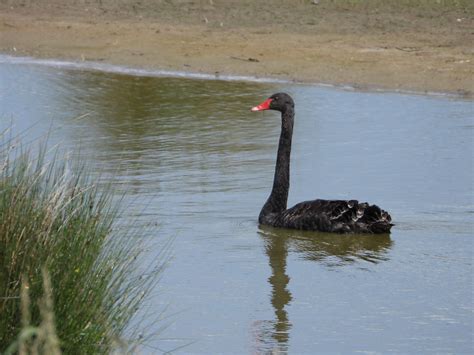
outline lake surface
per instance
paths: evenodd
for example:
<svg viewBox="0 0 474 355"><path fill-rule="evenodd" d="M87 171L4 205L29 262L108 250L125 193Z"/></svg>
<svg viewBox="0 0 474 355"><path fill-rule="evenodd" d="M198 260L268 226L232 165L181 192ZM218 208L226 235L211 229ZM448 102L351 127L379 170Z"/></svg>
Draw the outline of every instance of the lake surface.
<svg viewBox="0 0 474 355"><path fill-rule="evenodd" d="M361 353L468 353L473 351L473 125L473 102L459 99L385 93L354 92L322 87L277 83L202 80L131 75L20 62L7 56L0 59L0 130L12 126L14 134L21 134L25 143L49 133L49 145L59 143L73 155L82 155L95 172L114 182L118 194L125 193L124 217L144 226L149 246L142 262L151 263L171 237L173 257L142 314L165 312L166 320L148 325L149 332L168 326L145 344L142 353L153 353L181 348L176 353ZM248 109L279 90L292 94L297 105L293 143L289 205L312 198L353 199L375 203L391 212L395 225L390 236L332 235L258 227L257 216L271 189L280 125L278 112L251 113Z"/></svg>

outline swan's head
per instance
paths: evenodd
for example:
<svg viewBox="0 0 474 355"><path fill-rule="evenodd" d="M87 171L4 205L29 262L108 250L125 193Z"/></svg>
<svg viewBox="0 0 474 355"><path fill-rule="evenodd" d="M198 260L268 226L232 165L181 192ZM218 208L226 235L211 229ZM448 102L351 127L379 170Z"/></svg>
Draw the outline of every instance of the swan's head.
<svg viewBox="0 0 474 355"><path fill-rule="evenodd" d="M288 94L284 93L276 93L260 104L252 108L251 107L251 111L275 110L282 112L286 110L289 107L294 108L294 102L292 98Z"/></svg>

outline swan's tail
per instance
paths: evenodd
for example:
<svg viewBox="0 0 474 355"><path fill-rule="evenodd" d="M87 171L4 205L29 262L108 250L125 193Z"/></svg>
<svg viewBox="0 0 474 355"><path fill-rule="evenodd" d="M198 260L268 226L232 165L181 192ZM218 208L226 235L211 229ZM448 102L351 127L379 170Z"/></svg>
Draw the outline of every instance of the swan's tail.
<svg viewBox="0 0 474 355"><path fill-rule="evenodd" d="M383 233L390 233L391 228L394 224L391 223L386 221L378 221L380 222L376 222L369 226L372 233L380 234Z"/></svg>
<svg viewBox="0 0 474 355"><path fill-rule="evenodd" d="M390 233L391 228L394 224L391 223L391 217L389 213L383 210L376 205L371 205L366 208L365 213L366 220L368 229L373 233Z"/></svg>

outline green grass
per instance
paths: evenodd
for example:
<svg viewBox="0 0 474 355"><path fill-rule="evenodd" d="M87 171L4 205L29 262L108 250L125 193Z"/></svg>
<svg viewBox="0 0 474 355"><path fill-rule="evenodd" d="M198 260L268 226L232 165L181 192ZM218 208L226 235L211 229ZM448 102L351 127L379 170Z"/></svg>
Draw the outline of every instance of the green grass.
<svg viewBox="0 0 474 355"><path fill-rule="evenodd" d="M370 11L368 12L377 11L403 14L406 13L414 13L419 15L428 17L441 15L452 12L461 12L472 15L474 12L474 2L471 0L319 0L320 6L330 9L339 10Z"/></svg>
<svg viewBox="0 0 474 355"><path fill-rule="evenodd" d="M368 7L372 8L377 7L408 8L413 7L438 8L461 8L472 7L472 3L471 0L320 0L320 3L325 3L337 5L347 5Z"/></svg>
<svg viewBox="0 0 474 355"><path fill-rule="evenodd" d="M157 265L139 265L141 249L136 229L120 227L116 223L119 211L110 188L99 189L97 184L81 169L75 174L68 169L68 164L59 153L47 155L44 146L36 156L13 147L2 136L0 142L0 354L11 345L20 344L26 329L37 338L35 330L42 329L49 311L54 313L55 332L62 352L79 354L109 353L118 346L128 348L135 345L140 329L127 329L130 320L157 281L167 258ZM44 299L49 291L51 300L46 308ZM27 288L27 296L22 291L22 279ZM50 278L50 292L45 278ZM28 297L28 307L24 305L24 298Z"/></svg>
<svg viewBox="0 0 474 355"><path fill-rule="evenodd" d="M43 280L44 294L42 298L38 303L41 317L41 323L37 326L30 326L31 318L30 307L29 286L28 282L22 277L21 290L21 328L20 333L16 341L12 342L9 347L5 350L4 355L9 355L17 353L21 354L42 354L57 355L61 354L60 343L57 334L54 318L54 307L53 305L51 279L47 271L43 268L42 272Z"/></svg>

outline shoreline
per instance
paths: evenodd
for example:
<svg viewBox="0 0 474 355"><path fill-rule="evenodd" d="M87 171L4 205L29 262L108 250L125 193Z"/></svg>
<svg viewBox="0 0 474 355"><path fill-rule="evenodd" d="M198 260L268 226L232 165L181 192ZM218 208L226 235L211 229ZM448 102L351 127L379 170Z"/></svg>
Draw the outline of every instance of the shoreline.
<svg viewBox="0 0 474 355"><path fill-rule="evenodd" d="M261 19L261 12L268 8L253 1L233 2L233 12L219 2L180 0L177 6L172 0L164 2L140 1L129 0L124 3L135 6L150 5L141 11L134 7L118 7L114 1L99 8L98 3L84 9L74 1L64 0L65 5L59 6L61 0L48 0L39 4L19 6L6 6L0 2L0 53L20 57L77 62L104 63L143 70L186 73L190 76L265 78L270 80L375 91L441 95L474 98L474 49L468 44L474 42L474 18L468 10L457 10L442 16L422 9L394 11L390 8L373 11L355 7L350 9L308 5L306 1L298 2L268 0L269 4L289 5L284 22L274 22L271 16ZM21 1L9 0L14 4Z"/></svg>
<svg viewBox="0 0 474 355"><path fill-rule="evenodd" d="M50 67L66 68L72 70L80 70L95 71L144 77L183 78L197 80L210 80L231 81L250 82L268 84L308 85L346 91L361 92L369 92L382 94L386 93L406 95L418 95L432 97L463 99L471 99L470 95L449 92L421 91L372 87L362 88L345 84L335 84L315 82L307 82L292 80L278 79L267 77L256 77L237 75L218 75L207 73L203 73L145 68L141 68L123 65L116 65L102 62L84 61L75 61L50 58L38 58L12 55L0 53L0 64L36 65Z"/></svg>

